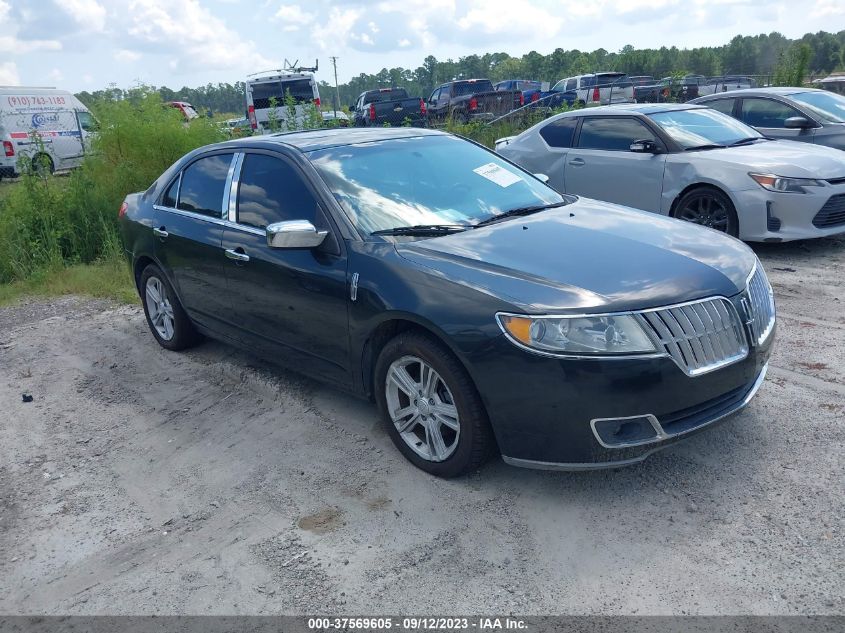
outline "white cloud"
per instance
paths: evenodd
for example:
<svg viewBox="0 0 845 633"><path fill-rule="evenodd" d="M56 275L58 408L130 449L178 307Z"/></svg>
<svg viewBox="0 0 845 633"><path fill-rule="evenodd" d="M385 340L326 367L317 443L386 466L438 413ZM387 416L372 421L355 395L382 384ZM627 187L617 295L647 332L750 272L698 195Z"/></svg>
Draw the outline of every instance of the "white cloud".
<svg viewBox="0 0 845 633"><path fill-rule="evenodd" d="M128 34L140 44L150 46L151 52L168 53L177 56L174 68L186 72L194 70L241 70L249 68L272 66L273 62L259 53L254 43L228 27L225 22L200 5L199 0L180 0L176 3L165 0L131 0L128 6L129 16Z"/></svg>
<svg viewBox="0 0 845 633"><path fill-rule="evenodd" d="M55 4L77 22L83 31L103 32L105 28L106 16L106 8L94 0L61 0Z"/></svg>
<svg viewBox="0 0 845 633"><path fill-rule="evenodd" d="M0 38L0 52L12 55L22 55L39 51L57 51L62 49L62 43L56 40L22 40L12 35L2 35Z"/></svg>
<svg viewBox="0 0 845 633"><path fill-rule="evenodd" d="M54 67L47 75L50 80L56 82L60 82L63 80L64 76L60 69Z"/></svg>
<svg viewBox="0 0 845 633"><path fill-rule="evenodd" d="M274 18L286 23L290 26L300 26L308 24L314 21L315 15L304 11L299 5L282 5L275 14Z"/></svg>
<svg viewBox="0 0 845 633"><path fill-rule="evenodd" d="M0 85L20 85L20 78L16 64L10 60L5 62L0 62Z"/></svg>
<svg viewBox="0 0 845 633"><path fill-rule="evenodd" d="M845 15L845 5L839 0L817 0L814 5L810 15L814 18L824 18Z"/></svg>
<svg viewBox="0 0 845 633"><path fill-rule="evenodd" d="M126 49L120 49L114 54L114 58L118 61L123 62L133 62L139 60L142 56L141 54L135 51L130 50Z"/></svg>

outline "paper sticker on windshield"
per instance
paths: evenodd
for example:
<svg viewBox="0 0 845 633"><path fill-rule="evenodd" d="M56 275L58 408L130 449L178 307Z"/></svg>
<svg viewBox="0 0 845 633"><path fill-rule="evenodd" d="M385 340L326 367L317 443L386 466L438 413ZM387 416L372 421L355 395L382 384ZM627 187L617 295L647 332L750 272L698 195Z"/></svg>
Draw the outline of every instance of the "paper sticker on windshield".
<svg viewBox="0 0 845 633"><path fill-rule="evenodd" d="M507 187L517 182L522 181L520 177L492 162L472 170L483 177L497 184L502 187Z"/></svg>

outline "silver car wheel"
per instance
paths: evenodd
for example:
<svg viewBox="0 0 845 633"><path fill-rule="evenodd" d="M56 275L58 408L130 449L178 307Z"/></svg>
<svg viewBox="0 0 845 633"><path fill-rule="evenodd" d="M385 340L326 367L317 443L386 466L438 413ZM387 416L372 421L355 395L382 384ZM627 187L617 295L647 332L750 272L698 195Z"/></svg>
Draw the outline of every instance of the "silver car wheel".
<svg viewBox="0 0 845 633"><path fill-rule="evenodd" d="M150 321L161 339L168 341L173 338L175 331L175 322L173 308L167 295L167 291L165 286L161 280L155 276L151 276L147 281L145 290L147 307Z"/></svg>
<svg viewBox="0 0 845 633"><path fill-rule="evenodd" d="M403 441L418 455L427 461L440 462L451 456L457 448L460 435L460 420L452 393L439 374L426 362L415 356L405 356L393 362L388 369L385 382L386 403L391 420Z"/></svg>

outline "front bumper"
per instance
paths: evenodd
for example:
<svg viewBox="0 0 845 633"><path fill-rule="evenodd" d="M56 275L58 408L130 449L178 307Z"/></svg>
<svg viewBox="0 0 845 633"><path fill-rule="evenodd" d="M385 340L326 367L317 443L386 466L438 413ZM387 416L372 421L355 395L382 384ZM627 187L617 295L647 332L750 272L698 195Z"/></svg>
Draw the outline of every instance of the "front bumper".
<svg viewBox="0 0 845 633"><path fill-rule="evenodd" d="M739 224L739 238L746 241L765 241L774 242L823 237L845 233L845 219L839 222L842 215L838 214L829 217L828 223L817 219L822 210L845 200L845 184L808 188L812 193L774 193L761 188L733 192Z"/></svg>
<svg viewBox="0 0 845 633"><path fill-rule="evenodd" d="M738 394L703 410L695 411L687 415L680 414L674 419L666 417L665 426L653 415L648 416L654 428L654 438L647 441L641 441L628 445L647 447L645 451L636 456L625 459L601 462L579 463L551 462L501 456L503 460L510 465L521 467L546 470L590 470L623 467L639 463L655 452L664 449L682 437L710 426L740 411L750 402L764 381L768 365L766 363L749 389L741 389ZM597 432L594 419L591 424L596 441L608 448L613 448L603 442L602 436ZM622 423L627 420L646 416L630 416L615 419Z"/></svg>
<svg viewBox="0 0 845 633"><path fill-rule="evenodd" d="M503 459L509 464L536 468L572 470L617 467L640 462L652 453L703 430L735 413L747 405L762 383L775 334L774 329L761 345L751 347L744 359L701 375L689 376L667 356L615 359L566 359L540 356L519 348L503 336L468 359L473 377L483 400ZM641 425L647 433L635 432L630 442L626 428L617 436L621 441L608 440L608 433L613 434L613 420L654 419L654 426Z"/></svg>

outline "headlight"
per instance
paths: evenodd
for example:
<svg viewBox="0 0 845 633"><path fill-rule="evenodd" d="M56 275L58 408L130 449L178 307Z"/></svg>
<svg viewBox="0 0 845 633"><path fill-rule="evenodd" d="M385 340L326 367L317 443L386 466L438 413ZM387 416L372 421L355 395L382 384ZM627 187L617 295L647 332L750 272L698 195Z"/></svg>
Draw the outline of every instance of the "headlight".
<svg viewBox="0 0 845 633"><path fill-rule="evenodd" d="M749 176L765 189L776 192L803 193L807 193L804 187L817 186L824 186L823 182L815 179L782 177L770 174L765 174L749 173Z"/></svg>
<svg viewBox="0 0 845 633"><path fill-rule="evenodd" d="M565 354L607 355L656 352L655 345L632 315L620 315L573 317L552 317L497 314L497 319L502 329L512 341L535 350L543 352Z"/></svg>

